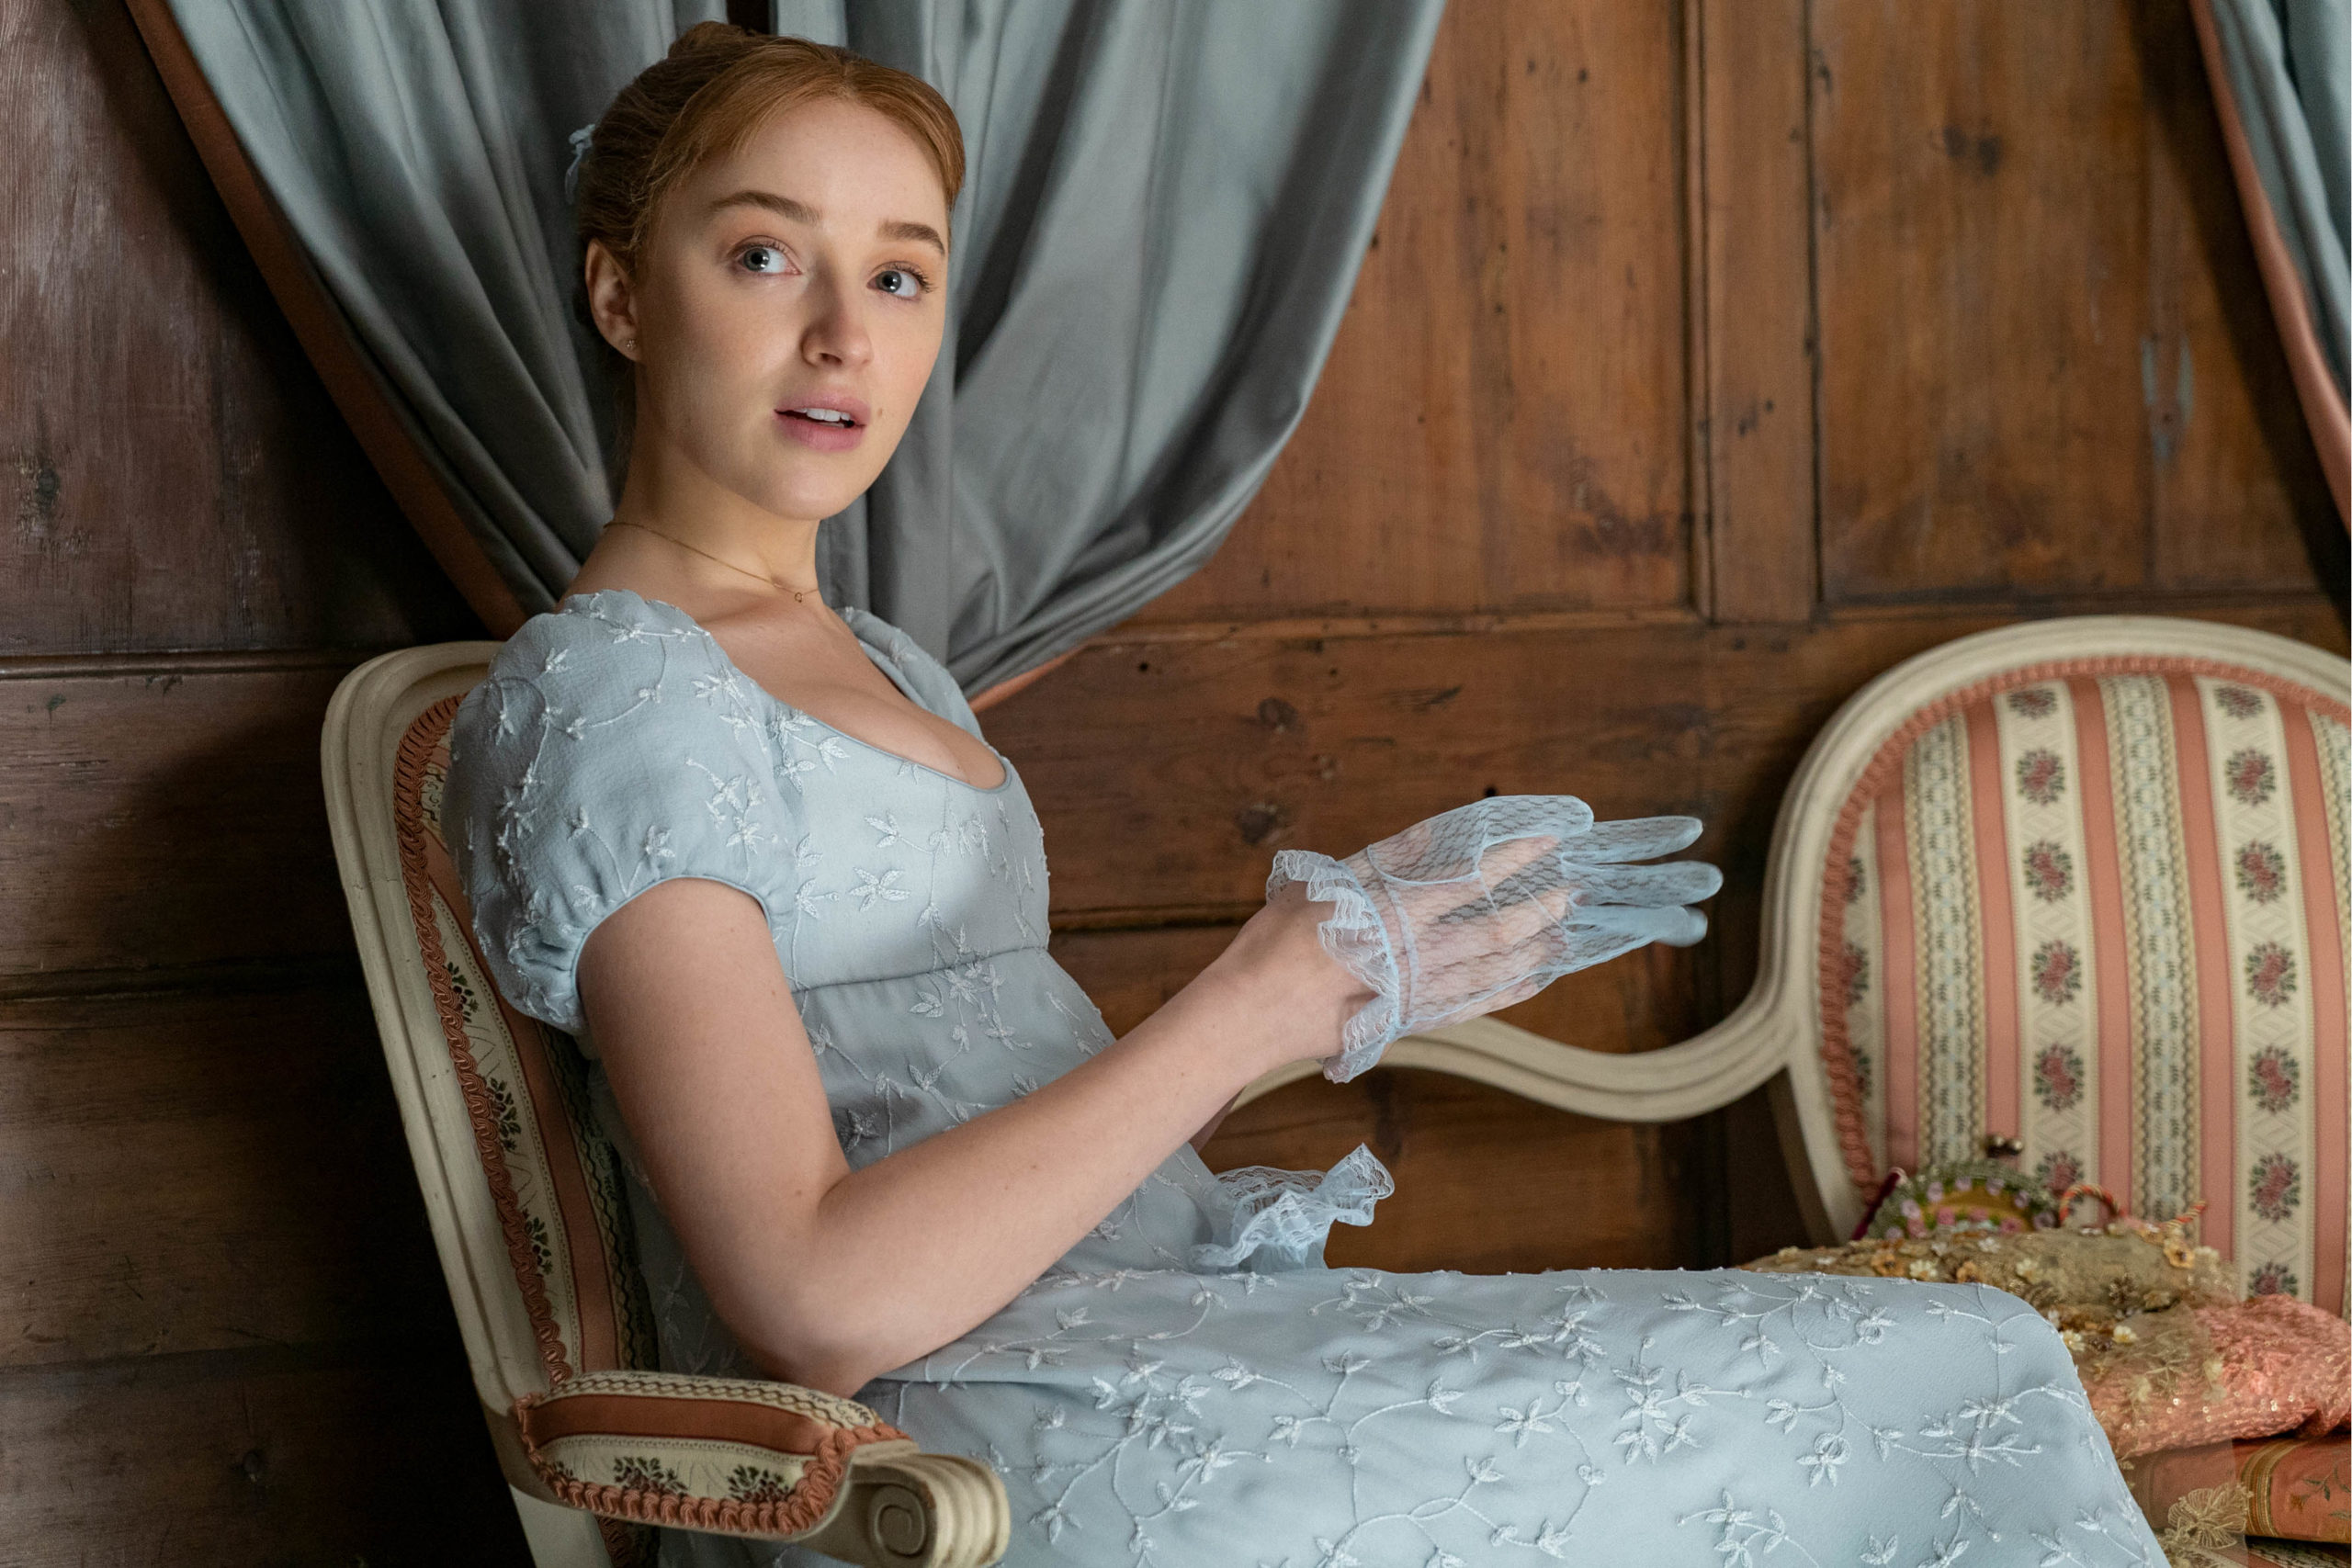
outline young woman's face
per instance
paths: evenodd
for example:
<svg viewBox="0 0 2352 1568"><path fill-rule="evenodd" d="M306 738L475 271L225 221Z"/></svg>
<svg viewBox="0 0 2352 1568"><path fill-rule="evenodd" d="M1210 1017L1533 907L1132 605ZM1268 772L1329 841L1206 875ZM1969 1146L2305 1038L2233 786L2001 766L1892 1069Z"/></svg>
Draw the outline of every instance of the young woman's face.
<svg viewBox="0 0 2352 1568"><path fill-rule="evenodd" d="M736 152L698 167L667 194L629 290L639 371L639 421L653 420L665 445L724 488L777 516L810 521L835 514L870 486L900 439L934 363L944 332L948 216L936 167L911 136L876 110L832 99L801 106L772 118Z"/></svg>

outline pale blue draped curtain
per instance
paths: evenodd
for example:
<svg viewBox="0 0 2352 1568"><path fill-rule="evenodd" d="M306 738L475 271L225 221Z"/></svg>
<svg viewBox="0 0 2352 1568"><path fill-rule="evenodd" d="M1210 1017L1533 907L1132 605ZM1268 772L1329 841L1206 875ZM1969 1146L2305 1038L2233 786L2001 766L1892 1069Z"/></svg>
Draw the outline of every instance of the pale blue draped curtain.
<svg viewBox="0 0 2352 1568"><path fill-rule="evenodd" d="M1030 668L1131 614L1212 555L1299 419L1343 311L1420 83L1442 0L775 0L775 28L844 45L930 79L957 110L970 172L956 210L948 344L907 439L873 492L821 531L820 562L830 599L868 608L908 630L974 692ZM592 341L571 310L578 265L562 186L570 136L691 22L718 17L718 0L170 0L198 64L393 411L447 490L475 540L527 610L548 607L608 517L610 415Z"/></svg>
<svg viewBox="0 0 2352 1568"><path fill-rule="evenodd" d="M2270 207L2304 288L2315 328L2339 397L2347 389L2347 357L2352 357L2352 140L2346 96L2352 94L2352 0L2211 0L2213 17L2244 130Z"/></svg>

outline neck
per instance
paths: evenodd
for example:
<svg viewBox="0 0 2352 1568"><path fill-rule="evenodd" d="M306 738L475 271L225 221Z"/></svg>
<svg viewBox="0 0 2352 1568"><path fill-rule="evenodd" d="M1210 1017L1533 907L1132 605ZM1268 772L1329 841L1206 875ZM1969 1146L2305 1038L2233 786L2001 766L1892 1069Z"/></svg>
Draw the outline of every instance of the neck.
<svg viewBox="0 0 2352 1568"><path fill-rule="evenodd" d="M816 584L815 546L821 520L788 518L765 509L724 486L640 423L631 451L628 476L613 519L650 530L780 583L807 587Z"/></svg>

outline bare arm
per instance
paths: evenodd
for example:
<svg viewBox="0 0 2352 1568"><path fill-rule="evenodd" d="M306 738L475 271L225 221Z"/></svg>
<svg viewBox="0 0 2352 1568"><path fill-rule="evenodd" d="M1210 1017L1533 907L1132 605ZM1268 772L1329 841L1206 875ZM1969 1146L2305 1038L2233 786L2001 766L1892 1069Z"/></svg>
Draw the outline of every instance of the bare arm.
<svg viewBox="0 0 2352 1568"><path fill-rule="evenodd" d="M1188 1141L1196 1152L1204 1151L1223 1122L1238 1103L1240 1094L1238 1090L1205 1123L1194 1132Z"/></svg>
<svg viewBox="0 0 2352 1568"><path fill-rule="evenodd" d="M1343 1021L1369 994L1321 951L1314 932L1320 912L1295 885L1249 920L1218 959L1148 1019L1100 1055L1022 1099L852 1172L838 1144L817 1064L759 907L743 893L714 881L683 878L658 886L606 918L587 942L579 965L583 1009L618 1103L688 1261L743 1348L778 1377L844 1393L971 1329L1032 1282L1191 1136L1204 1141L1243 1086L1284 1061L1336 1052Z"/></svg>

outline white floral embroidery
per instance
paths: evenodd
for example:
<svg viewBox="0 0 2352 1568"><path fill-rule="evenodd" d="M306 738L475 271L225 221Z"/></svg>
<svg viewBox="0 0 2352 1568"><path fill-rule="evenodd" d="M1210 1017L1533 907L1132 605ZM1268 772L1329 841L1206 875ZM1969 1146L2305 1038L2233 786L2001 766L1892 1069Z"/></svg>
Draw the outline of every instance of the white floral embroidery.
<svg viewBox="0 0 2352 1568"><path fill-rule="evenodd" d="M2162 1559L2115 1474L2055 1334L2014 1299L1975 1288L1719 1273L1404 1276L1319 1266L1320 1228L1370 1204L1377 1166L1218 1181L1183 1147L1092 1226L1046 1275L968 1335L865 1391L868 1401L930 1447L979 1454L1003 1476L1016 1516L1010 1562L1074 1561L1131 1568L1355 1568L1590 1562L1967 1568L2031 1560L2043 1568L2160 1568ZM1046 953L1048 877L1037 818L1014 774L989 792L846 739L761 692L682 614L628 593L578 595L514 637L458 719L444 816L496 982L525 1010L577 1028L572 959L602 915L665 875L717 875L763 899L849 1163L864 1166L1033 1092L1112 1043L1101 1013ZM633 1187L630 1206L669 1367L757 1376L691 1278L651 1195ZM843 612L891 679L958 724L970 716L944 671L894 627ZM778 1547L708 1540L716 1561L774 1563ZM1220 1243L1243 1248L1229 1266L1195 1263ZM1255 1245L1248 1223L1277 1214Z"/></svg>

